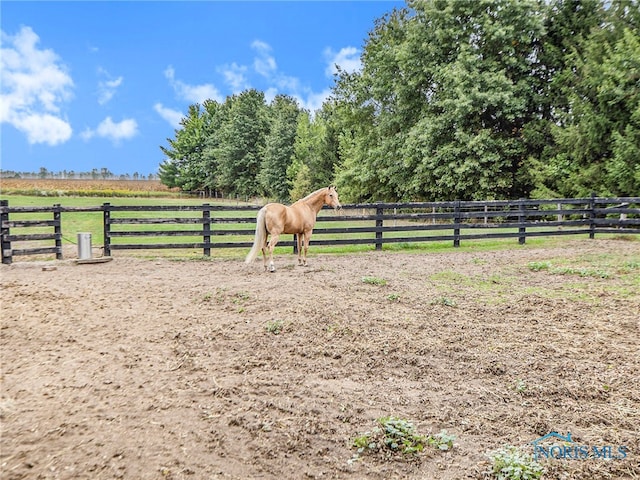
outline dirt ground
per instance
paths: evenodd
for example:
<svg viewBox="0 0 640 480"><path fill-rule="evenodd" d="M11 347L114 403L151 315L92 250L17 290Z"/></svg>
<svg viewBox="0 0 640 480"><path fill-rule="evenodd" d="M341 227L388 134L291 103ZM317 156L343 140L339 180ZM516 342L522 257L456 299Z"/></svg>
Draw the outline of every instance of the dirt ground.
<svg viewBox="0 0 640 480"><path fill-rule="evenodd" d="M0 408L1 431L0 474L1 479L393 479L482 479L489 466L488 453L508 443L532 453L532 441L552 431L570 434L579 445L627 447L624 459L548 459L546 478L640 478L640 241L565 240L549 248L515 247L511 250L416 253L373 252L360 254L310 256L310 267L296 267L292 256L278 257L276 274L263 273L261 261L247 266L240 260L151 260L118 255L112 262L79 266L73 261L23 261L0 267L2 308L0 340L2 366ZM377 418L390 415L413 422L418 434L433 435L444 429L457 438L450 451L427 450L417 456L356 454L352 439L374 428Z"/></svg>

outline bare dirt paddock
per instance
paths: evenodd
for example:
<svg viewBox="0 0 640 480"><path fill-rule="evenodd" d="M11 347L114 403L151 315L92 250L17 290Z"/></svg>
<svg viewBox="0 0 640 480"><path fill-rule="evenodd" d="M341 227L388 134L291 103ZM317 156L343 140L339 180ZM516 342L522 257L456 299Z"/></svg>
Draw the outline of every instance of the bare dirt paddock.
<svg viewBox="0 0 640 480"><path fill-rule="evenodd" d="M105 264L77 265L73 262L22 262L0 267L2 294L1 350L1 479L301 479L482 478L489 465L487 453L509 443L532 453L530 442L550 432L571 433L575 445L626 447L625 459L548 459L546 478L640 478L640 460L640 242L617 240L567 240L547 248L520 247L511 250L431 253L371 253L343 256L317 255L310 258L310 268L296 267L292 256L278 258L278 273L264 273L260 262L247 266L241 260L183 261L119 257ZM457 438L451 451L428 450L417 456L356 455L352 439L374 427L377 418L390 415L413 422L419 434L435 434L444 429Z"/></svg>

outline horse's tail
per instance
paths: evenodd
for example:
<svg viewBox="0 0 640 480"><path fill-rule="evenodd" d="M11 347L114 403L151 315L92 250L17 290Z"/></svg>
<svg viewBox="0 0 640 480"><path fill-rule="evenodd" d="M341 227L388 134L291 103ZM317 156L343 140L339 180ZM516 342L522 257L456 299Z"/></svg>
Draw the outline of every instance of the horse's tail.
<svg viewBox="0 0 640 480"><path fill-rule="evenodd" d="M265 218L266 212L266 207L263 207L259 212L257 216L257 221L254 242L252 248L245 259L245 263L249 264L254 261L260 251L266 243L267 233Z"/></svg>

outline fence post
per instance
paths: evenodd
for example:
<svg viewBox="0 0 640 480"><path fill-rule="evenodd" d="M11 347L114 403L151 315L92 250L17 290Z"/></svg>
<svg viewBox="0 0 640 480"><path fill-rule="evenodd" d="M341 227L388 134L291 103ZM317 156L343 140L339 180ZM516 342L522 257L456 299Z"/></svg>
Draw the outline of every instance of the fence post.
<svg viewBox="0 0 640 480"><path fill-rule="evenodd" d="M596 196L595 192L591 192L591 198L589 204L589 218L590 222L589 227L589 238L594 240L596 227L595 218L595 203Z"/></svg>
<svg viewBox="0 0 640 480"><path fill-rule="evenodd" d="M293 254L296 255L298 254L298 247L297 238L297 234L294 233L293 236Z"/></svg>
<svg viewBox="0 0 640 480"><path fill-rule="evenodd" d="M518 207L518 216L519 230L518 228L519 233L518 240L520 245L524 245L526 242L526 228L524 225L526 221L525 209L524 200L526 199L520 198L518 202L519 202Z"/></svg>
<svg viewBox="0 0 640 480"><path fill-rule="evenodd" d="M382 217L384 213L384 209L378 205L376 208L376 219L375 224L376 226L375 239L376 237L375 248L376 251L381 251L383 245L382 241L383 235L382 229L383 225L383 219Z"/></svg>
<svg viewBox="0 0 640 480"><path fill-rule="evenodd" d="M9 204L8 200L0 200L0 206L2 209L0 216L1 230L1 238L2 260L2 264L12 264L12 255L11 242L9 238L10 233L9 218Z"/></svg>
<svg viewBox="0 0 640 480"><path fill-rule="evenodd" d="M204 252L204 256L210 256L211 248L210 249L211 239L211 223L210 210L210 206L207 202L207 204L203 204L203 230Z"/></svg>
<svg viewBox="0 0 640 480"><path fill-rule="evenodd" d="M563 222L564 220L564 216L562 213L558 213L557 216L557 221L559 222ZM557 210L560 211L562 210L562 203L557 203Z"/></svg>
<svg viewBox="0 0 640 480"><path fill-rule="evenodd" d="M62 237L61 214L61 204L53 204L54 233L55 237L56 257L57 260L63 260L62 243Z"/></svg>
<svg viewBox="0 0 640 480"><path fill-rule="evenodd" d="M460 200L456 200L454 206L454 234L453 232L454 237L454 241L453 246L457 248L460 246L460 220L461 222L460 215Z"/></svg>
<svg viewBox="0 0 640 480"><path fill-rule="evenodd" d="M103 222L104 244L104 256L107 257L111 256L110 241L110 211L111 207L110 203L107 202L103 204Z"/></svg>

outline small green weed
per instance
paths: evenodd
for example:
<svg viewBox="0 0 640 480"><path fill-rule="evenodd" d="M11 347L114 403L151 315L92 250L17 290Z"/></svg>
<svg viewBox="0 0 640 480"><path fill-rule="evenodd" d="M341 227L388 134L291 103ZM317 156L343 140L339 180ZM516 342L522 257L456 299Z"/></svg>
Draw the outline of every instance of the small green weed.
<svg viewBox="0 0 640 480"><path fill-rule="evenodd" d="M565 275L577 275L581 277L585 277L604 278L602 279L610 278L610 274L604 270L589 268L560 267L557 267L550 270L550 273L554 274Z"/></svg>
<svg viewBox="0 0 640 480"><path fill-rule="evenodd" d="M371 277L367 276L362 278L362 282L367 284L379 286L383 286L387 284L386 280L379 277Z"/></svg>
<svg viewBox="0 0 640 480"><path fill-rule="evenodd" d="M515 384L514 388L517 393L523 393L527 390L527 386L526 382L522 379L518 379Z"/></svg>
<svg viewBox="0 0 640 480"><path fill-rule="evenodd" d="M397 294L390 294L386 297L388 301L393 302L397 302L400 300L400 296Z"/></svg>
<svg viewBox="0 0 640 480"><path fill-rule="evenodd" d="M624 273L631 273L632 271L640 269L640 261L628 261L623 264L623 265L620 270Z"/></svg>
<svg viewBox="0 0 640 480"><path fill-rule="evenodd" d="M441 305L449 307L456 307L457 305L455 301L447 297L439 297L431 302L432 305Z"/></svg>
<svg viewBox="0 0 640 480"><path fill-rule="evenodd" d="M273 321L267 322L266 327L265 327L267 332L276 335L280 334L282 332L284 325L283 321L279 320L275 320Z"/></svg>
<svg viewBox="0 0 640 480"><path fill-rule="evenodd" d="M546 271L551 274L560 275L577 275L581 277L610 278L611 275L605 270L593 268L580 268L565 266L555 266L550 262L543 261L545 262L528 262L528 268L532 271Z"/></svg>
<svg viewBox="0 0 640 480"><path fill-rule="evenodd" d="M551 266L551 262L545 262L541 261L539 262L535 261L537 262L529 262L528 264L528 268L533 271L536 271L549 270Z"/></svg>
<svg viewBox="0 0 640 480"><path fill-rule="evenodd" d="M533 480L540 479L544 473L544 469L541 465L534 461L531 455L521 451L518 447L508 445L500 449L489 454L492 465L491 469L488 473L492 475L498 480Z"/></svg>
<svg viewBox="0 0 640 480"><path fill-rule="evenodd" d="M353 441L353 447L357 448L356 459L362 454L381 454L386 457L396 454L410 455L422 452L427 445L440 450L448 450L452 448L455 436L449 434L444 430L433 436L419 435L410 421L389 416L377 419L377 425L370 431L356 437Z"/></svg>
<svg viewBox="0 0 640 480"><path fill-rule="evenodd" d="M441 432L429 437L428 440L429 445L443 451L449 450L453 448L453 443L456 439L455 435L448 433L444 428Z"/></svg>

